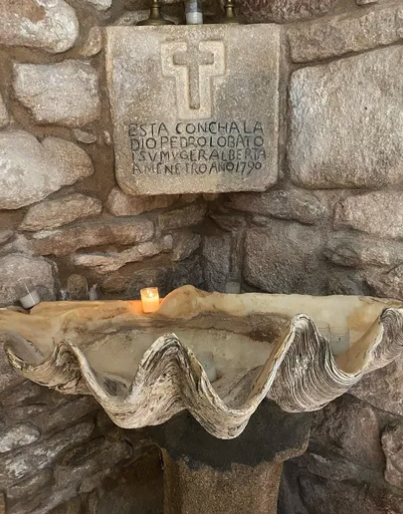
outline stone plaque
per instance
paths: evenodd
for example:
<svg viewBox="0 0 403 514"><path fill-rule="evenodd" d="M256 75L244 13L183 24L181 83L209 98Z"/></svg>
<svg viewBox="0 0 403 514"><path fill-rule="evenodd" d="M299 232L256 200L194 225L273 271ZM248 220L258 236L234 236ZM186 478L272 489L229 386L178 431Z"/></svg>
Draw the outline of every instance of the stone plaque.
<svg viewBox="0 0 403 514"><path fill-rule="evenodd" d="M278 136L278 101L280 28L269 25L239 26L207 25L200 26L128 27L108 27L106 56L109 92L113 123L117 182L126 193L145 195L206 192L261 191L276 183L278 172L277 154Z"/></svg>

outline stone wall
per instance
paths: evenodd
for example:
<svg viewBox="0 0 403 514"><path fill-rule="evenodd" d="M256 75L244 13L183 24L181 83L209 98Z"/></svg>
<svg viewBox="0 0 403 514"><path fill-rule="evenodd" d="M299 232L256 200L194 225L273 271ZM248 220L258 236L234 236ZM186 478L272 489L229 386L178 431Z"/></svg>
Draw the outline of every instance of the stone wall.
<svg viewBox="0 0 403 514"><path fill-rule="evenodd" d="M403 299L403 214L399 213L403 194L402 138L403 78L403 5L401 1L341 0L239 0L237 10L246 23L271 22L283 24L283 51L278 181L269 191L258 194L199 195L128 197L117 187L114 175L113 139L105 80L102 25L130 25L147 16L148 0L13 0L0 3L0 307L17 302L17 279L30 276L44 300L58 299L66 288L71 299L85 299L94 285L100 298L136 298L142 285L158 285L163 295L186 282L208 290L224 290L225 276L230 270L240 272L243 291L258 290L275 293L336 294L369 294ZM161 473L158 454L141 433L114 428L90 398L66 398L18 379L0 358L0 514L101 514L112 512L161 512ZM325 514L403 512L403 455L400 442L403 434L402 363L396 363L364 380L353 393L335 402L317 415L308 454L287 466L280 508L282 514ZM164 8L166 16L177 21L183 14L183 4L167 0ZM205 1L206 20L216 21L223 8L217 1Z"/></svg>
<svg viewBox="0 0 403 514"><path fill-rule="evenodd" d="M158 452L142 431L124 431L117 428L109 419L91 396L75 397L62 395L21 378L11 370L3 359L0 364L0 514L100 514L112 512L131 514L134 505L138 505L141 513L152 512L158 514L162 511L162 478Z"/></svg>

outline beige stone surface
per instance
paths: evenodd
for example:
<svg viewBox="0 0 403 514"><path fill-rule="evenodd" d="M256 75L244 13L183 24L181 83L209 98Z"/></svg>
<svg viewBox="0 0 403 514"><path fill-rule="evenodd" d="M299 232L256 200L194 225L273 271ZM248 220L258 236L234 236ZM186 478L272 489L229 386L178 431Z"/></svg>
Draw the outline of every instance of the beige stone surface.
<svg viewBox="0 0 403 514"><path fill-rule="evenodd" d="M263 191L277 182L277 161L279 57L280 28L273 26L241 26L205 25L190 27L107 27L106 67L113 124L117 181L125 193L143 195L237 191Z"/></svg>
<svg viewBox="0 0 403 514"><path fill-rule="evenodd" d="M100 200L77 193L75 193L53 200L49 200L31 207L20 226L20 230L34 231L55 228L89 216L94 216L100 214L102 210L102 203Z"/></svg>
<svg viewBox="0 0 403 514"><path fill-rule="evenodd" d="M80 55L84 57L93 57L99 53L102 49L103 39L103 34L101 28L98 26L93 26L89 31L88 36L83 46L80 51Z"/></svg>
<svg viewBox="0 0 403 514"><path fill-rule="evenodd" d="M100 253L90 253L73 255L71 260L73 264L78 267L94 269L98 274L106 274L117 270L121 268L126 264L132 262L140 262L148 258L152 257L161 253L170 252L173 246L173 240L171 235L167 235L159 240L146 242L120 252Z"/></svg>
<svg viewBox="0 0 403 514"><path fill-rule="evenodd" d="M86 131L79 129L73 129L73 133L77 141L84 144L93 144L97 142L97 136L94 132L90 131Z"/></svg>
<svg viewBox="0 0 403 514"><path fill-rule="evenodd" d="M71 49L79 35L79 23L75 11L68 3L63 0L3 0L0 4L0 45L11 46L26 46L45 50L52 53L61 53Z"/></svg>
<svg viewBox="0 0 403 514"><path fill-rule="evenodd" d="M63 256L73 252L80 248L87 248L92 246L111 245L125 245L144 242L152 238L154 234L154 225L149 219L127 218L121 220L117 219L105 220L83 223L78 223L65 228L49 231L43 231L35 233L33 237L32 242L35 254L40 255L48 255Z"/></svg>
<svg viewBox="0 0 403 514"><path fill-rule="evenodd" d="M339 266L343 266L360 269L364 269L370 266L395 266L403 262L403 242L397 241L390 241L386 244L383 240L354 232L334 232L328 236L324 252L325 257L333 263Z"/></svg>
<svg viewBox="0 0 403 514"><path fill-rule="evenodd" d="M0 133L0 209L16 209L39 201L64 186L73 184L78 180L92 175L94 171L91 160L87 153L76 145L63 139L52 137L47 137L40 142L30 133L20 130L8 130Z"/></svg>
<svg viewBox="0 0 403 514"><path fill-rule="evenodd" d="M227 206L237 210L264 216L271 216L275 218L282 219L295 220L309 225L318 223L326 217L327 211L325 204L316 196L312 193L298 190L290 190L288 191L274 191L257 195L245 193L230 195L230 201Z"/></svg>
<svg viewBox="0 0 403 514"><path fill-rule="evenodd" d="M350 196L338 203L335 209L334 222L335 228L339 229L348 227L359 231L384 237L395 238L403 238L403 192L374 192L361 195Z"/></svg>
<svg viewBox="0 0 403 514"><path fill-rule="evenodd" d="M10 120L6 105L3 98L2 94L0 92L0 128L4 128L5 127L9 124Z"/></svg>
<svg viewBox="0 0 403 514"><path fill-rule="evenodd" d="M1 230L0 231L0 244L7 242L13 235L13 231L8 229L3 229Z"/></svg>
<svg viewBox="0 0 403 514"><path fill-rule="evenodd" d="M29 277L33 284L37 288L42 300L55 300L55 280L53 274L53 269L50 263L43 259L26 256L18 253L14 253L0 258L1 279L0 284L0 306L5 306L10 305L19 300L18 291L18 284L25 278Z"/></svg>
<svg viewBox="0 0 403 514"><path fill-rule="evenodd" d="M78 0L79 4L86 6L92 7L99 11L105 11L111 8L113 0Z"/></svg>
<svg viewBox="0 0 403 514"><path fill-rule="evenodd" d="M178 199L178 195L137 196L126 195L120 188L116 187L110 193L107 200L106 206L110 213L116 216L124 216L137 215L143 212L151 211L157 209L167 208Z"/></svg>
<svg viewBox="0 0 403 514"><path fill-rule="evenodd" d="M399 72L403 65L403 46L395 46L318 66L303 68L293 73L290 87L291 121L288 158L292 181L297 185L310 188L380 188L401 182L403 178L403 140L400 135L403 131L403 75Z"/></svg>
<svg viewBox="0 0 403 514"><path fill-rule="evenodd" d="M98 76L97 72L89 63L72 60L68 60L55 64L14 64L14 92L17 98L32 114L37 123L45 124L52 123L75 127L82 126L94 121L99 117L101 107L99 93Z"/></svg>
<svg viewBox="0 0 403 514"><path fill-rule="evenodd" d="M365 10L358 16L349 16L344 14L334 17L327 21L319 20L315 23L294 28L289 31L289 37L292 60L296 62L306 62L338 56L352 52L359 52L401 41L403 37L403 6L398 2L379 9Z"/></svg>
<svg viewBox="0 0 403 514"><path fill-rule="evenodd" d="M206 214L207 210L206 206L202 204L192 204L183 208L164 213L159 215L158 218L159 227L163 230L172 230L197 225L202 222Z"/></svg>

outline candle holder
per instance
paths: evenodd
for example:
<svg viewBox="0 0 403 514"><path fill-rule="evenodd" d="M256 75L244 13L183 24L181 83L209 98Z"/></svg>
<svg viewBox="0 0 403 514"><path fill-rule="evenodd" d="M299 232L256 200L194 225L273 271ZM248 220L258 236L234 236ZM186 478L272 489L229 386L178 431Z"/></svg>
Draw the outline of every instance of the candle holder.
<svg viewBox="0 0 403 514"><path fill-rule="evenodd" d="M149 288L145 288L140 290L141 297L142 307L144 313L148 314L156 312L159 308L160 303L159 302L159 293L157 287L151 287Z"/></svg>
<svg viewBox="0 0 403 514"><path fill-rule="evenodd" d="M224 17L221 21L220 23L225 24L241 24L236 15L234 10L235 4L232 0L228 0L225 4L225 12Z"/></svg>
<svg viewBox="0 0 403 514"><path fill-rule="evenodd" d="M137 23L137 26L153 26L170 25L174 25L175 23L171 21L167 20L162 16L160 8L159 0L152 0L152 2L149 19L148 18Z"/></svg>
<svg viewBox="0 0 403 514"><path fill-rule="evenodd" d="M230 294L240 294L241 290L240 278L239 277L238 273L234 272L229 272L226 278L225 287L225 293Z"/></svg>
<svg viewBox="0 0 403 514"><path fill-rule="evenodd" d="M20 303L26 309L30 309L36 305L40 303L41 300L39 294L35 288L35 287L30 279L25 279L17 284L17 291Z"/></svg>
<svg viewBox="0 0 403 514"><path fill-rule="evenodd" d="M185 16L187 25L199 25L203 24L202 0L187 0L185 3Z"/></svg>

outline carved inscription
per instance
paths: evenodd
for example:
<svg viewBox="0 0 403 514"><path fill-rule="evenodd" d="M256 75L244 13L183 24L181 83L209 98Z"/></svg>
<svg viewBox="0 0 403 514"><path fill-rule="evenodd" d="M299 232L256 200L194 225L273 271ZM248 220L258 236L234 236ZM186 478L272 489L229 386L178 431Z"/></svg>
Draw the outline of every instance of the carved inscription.
<svg viewBox="0 0 403 514"><path fill-rule="evenodd" d="M162 72L164 76L176 78L176 100L179 119L189 120L211 118L212 114L212 91L211 78L223 75L225 71L225 47L222 41L192 41L188 42L177 42L165 43L161 45Z"/></svg>
<svg viewBox="0 0 403 514"><path fill-rule="evenodd" d="M142 124L130 124L129 133L133 164L133 174L186 175L192 174L197 175L225 173L247 176L261 169L266 158L264 124L259 121L250 122L239 120L224 121L208 120L209 121L166 123L161 122Z"/></svg>

